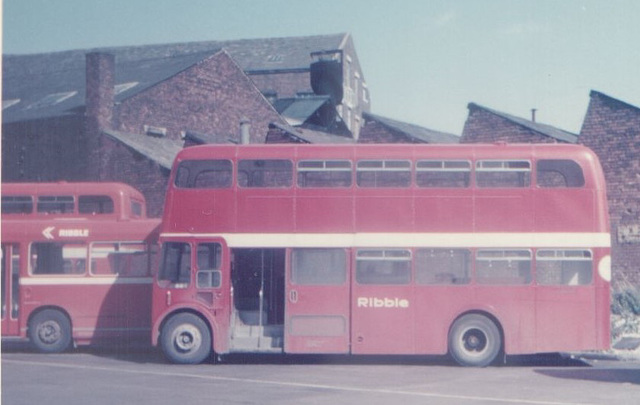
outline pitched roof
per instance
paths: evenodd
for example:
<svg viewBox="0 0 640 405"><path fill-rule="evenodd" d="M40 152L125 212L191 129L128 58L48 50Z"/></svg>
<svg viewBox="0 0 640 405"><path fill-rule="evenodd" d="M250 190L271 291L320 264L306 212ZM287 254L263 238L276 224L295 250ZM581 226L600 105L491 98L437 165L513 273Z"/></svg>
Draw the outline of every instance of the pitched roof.
<svg viewBox="0 0 640 405"><path fill-rule="evenodd" d="M613 102L631 109L640 110L640 107L636 106L612 97L599 91L591 90L590 95L591 98L596 97L596 96L601 98L609 102Z"/></svg>
<svg viewBox="0 0 640 405"><path fill-rule="evenodd" d="M577 143L578 139L578 135L567 131L562 130L547 124L543 124L519 117L518 117L488 108L474 103L469 103L467 108L471 111L476 110L483 110L513 123L540 134L546 136L565 142L572 143Z"/></svg>
<svg viewBox="0 0 640 405"><path fill-rule="evenodd" d="M3 122L12 122L78 113L83 110L85 94L85 55L90 52L114 53L116 61L116 85L125 90L116 96L116 102L130 96L175 74L224 49L247 74L286 71L309 71L310 53L318 50L341 49L349 36L340 34L300 37L271 38L219 41L210 41L140 46L110 47L25 55L3 55L3 107L8 106L3 112ZM128 89L123 85L137 83Z"/></svg>
<svg viewBox="0 0 640 405"><path fill-rule="evenodd" d="M346 144L355 143L354 139L343 136L336 135L325 132L312 130L306 128L294 127L273 122L269 126L272 128L276 128L280 130L292 139L298 142L304 143L323 144Z"/></svg>
<svg viewBox="0 0 640 405"><path fill-rule="evenodd" d="M375 121L386 127L403 133L409 137L422 142L431 143L459 143L460 137L456 135L444 132L437 131L425 128L417 125L395 120L365 112L364 111L363 116L367 121Z"/></svg>
<svg viewBox="0 0 640 405"><path fill-rule="evenodd" d="M153 137L146 135L132 134L111 130L103 130L102 133L125 145L136 152L155 162L162 167L170 170L175 157L182 148L180 144L170 139Z"/></svg>

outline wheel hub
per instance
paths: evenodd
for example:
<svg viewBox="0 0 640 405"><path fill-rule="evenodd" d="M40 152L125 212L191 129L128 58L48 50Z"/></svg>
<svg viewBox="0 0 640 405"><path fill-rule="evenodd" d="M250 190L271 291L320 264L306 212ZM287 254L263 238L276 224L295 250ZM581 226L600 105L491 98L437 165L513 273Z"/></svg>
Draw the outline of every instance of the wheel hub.
<svg viewBox="0 0 640 405"><path fill-rule="evenodd" d="M38 336L42 342L47 344L51 344L55 343L60 340L62 334L60 325L56 322L52 321L42 322L38 328Z"/></svg>

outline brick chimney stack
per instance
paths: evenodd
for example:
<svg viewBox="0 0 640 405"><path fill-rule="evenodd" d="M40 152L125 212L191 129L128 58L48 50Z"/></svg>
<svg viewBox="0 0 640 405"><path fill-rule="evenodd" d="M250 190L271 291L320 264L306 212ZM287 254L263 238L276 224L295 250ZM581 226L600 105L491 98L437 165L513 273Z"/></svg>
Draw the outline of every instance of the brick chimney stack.
<svg viewBox="0 0 640 405"><path fill-rule="evenodd" d="M85 107L85 140L89 151L86 163L86 176L92 180L104 180L106 162L104 154L100 154L101 142L101 129L112 129L113 123L113 113L115 90L115 58L113 54L95 52L86 54L86 84Z"/></svg>
<svg viewBox="0 0 640 405"><path fill-rule="evenodd" d="M94 52L86 54L86 116L87 130L90 135L97 135L101 129L112 129L114 97L115 75L115 57L113 54Z"/></svg>

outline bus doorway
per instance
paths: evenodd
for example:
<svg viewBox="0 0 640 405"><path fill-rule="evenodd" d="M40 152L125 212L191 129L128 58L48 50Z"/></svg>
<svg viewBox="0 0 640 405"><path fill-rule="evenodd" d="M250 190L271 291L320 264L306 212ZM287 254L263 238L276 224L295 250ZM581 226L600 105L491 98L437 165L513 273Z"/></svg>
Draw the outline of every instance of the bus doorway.
<svg viewBox="0 0 640 405"><path fill-rule="evenodd" d="M286 249L264 249L260 248L252 249L238 248L232 250L232 266L231 273L233 308L231 315L231 351L238 352L282 352L283 346L285 255Z"/></svg>
<svg viewBox="0 0 640 405"><path fill-rule="evenodd" d="M2 322L1 326L2 336L10 337L11 336L19 336L20 332L19 327L19 256L19 248L17 244L2 244Z"/></svg>

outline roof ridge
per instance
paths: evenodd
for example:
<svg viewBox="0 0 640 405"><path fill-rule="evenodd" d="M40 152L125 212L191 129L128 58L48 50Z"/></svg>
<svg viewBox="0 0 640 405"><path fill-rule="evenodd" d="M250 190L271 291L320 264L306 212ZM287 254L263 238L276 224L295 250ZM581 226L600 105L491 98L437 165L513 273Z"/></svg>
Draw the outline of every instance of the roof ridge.
<svg viewBox="0 0 640 405"><path fill-rule="evenodd" d="M486 107L473 102L468 103L468 110L480 109L510 121L525 128L549 137L567 142L575 143L578 139L579 135L556 127L551 125L529 120L525 118L516 116Z"/></svg>

